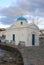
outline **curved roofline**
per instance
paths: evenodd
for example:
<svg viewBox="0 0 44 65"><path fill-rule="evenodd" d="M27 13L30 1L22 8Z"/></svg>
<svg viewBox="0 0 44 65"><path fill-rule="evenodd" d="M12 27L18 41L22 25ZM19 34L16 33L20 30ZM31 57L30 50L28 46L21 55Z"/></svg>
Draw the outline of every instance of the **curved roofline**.
<svg viewBox="0 0 44 65"><path fill-rule="evenodd" d="M26 20L27 22L27 19L21 16L22 17L18 17L17 20Z"/></svg>

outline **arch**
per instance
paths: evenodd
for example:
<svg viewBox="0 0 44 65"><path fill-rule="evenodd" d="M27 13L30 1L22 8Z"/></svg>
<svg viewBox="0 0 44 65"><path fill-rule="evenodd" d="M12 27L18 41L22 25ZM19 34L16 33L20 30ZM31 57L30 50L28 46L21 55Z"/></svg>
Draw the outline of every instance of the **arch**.
<svg viewBox="0 0 44 65"><path fill-rule="evenodd" d="M17 65L24 65L23 58L21 52L16 48L15 48L8 46L4 45L6 46L4 46L0 44L0 49L2 49L13 53L16 60L14 61L16 64Z"/></svg>

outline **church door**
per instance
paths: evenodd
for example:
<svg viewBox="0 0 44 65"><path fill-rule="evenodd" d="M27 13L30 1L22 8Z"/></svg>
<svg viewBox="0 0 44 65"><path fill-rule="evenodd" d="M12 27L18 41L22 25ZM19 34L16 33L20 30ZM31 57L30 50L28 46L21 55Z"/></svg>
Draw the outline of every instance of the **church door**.
<svg viewBox="0 0 44 65"><path fill-rule="evenodd" d="M32 34L32 45L35 45L35 36L36 35Z"/></svg>

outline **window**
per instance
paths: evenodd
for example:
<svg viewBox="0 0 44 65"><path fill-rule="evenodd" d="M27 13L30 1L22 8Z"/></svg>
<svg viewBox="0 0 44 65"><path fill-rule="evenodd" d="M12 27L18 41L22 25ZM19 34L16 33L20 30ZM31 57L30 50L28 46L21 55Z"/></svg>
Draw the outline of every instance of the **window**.
<svg viewBox="0 0 44 65"><path fill-rule="evenodd" d="M23 25L23 22L21 22L21 25Z"/></svg>
<svg viewBox="0 0 44 65"><path fill-rule="evenodd" d="M13 41L15 41L15 34L13 34Z"/></svg>
<svg viewBox="0 0 44 65"><path fill-rule="evenodd" d="M32 45L35 45L35 36L36 35L32 34Z"/></svg>

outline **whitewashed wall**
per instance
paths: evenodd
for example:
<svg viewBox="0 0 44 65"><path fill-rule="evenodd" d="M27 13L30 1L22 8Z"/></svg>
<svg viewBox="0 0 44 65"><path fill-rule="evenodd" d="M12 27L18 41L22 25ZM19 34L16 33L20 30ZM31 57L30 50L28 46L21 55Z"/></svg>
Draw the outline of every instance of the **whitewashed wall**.
<svg viewBox="0 0 44 65"><path fill-rule="evenodd" d="M33 24L30 25L26 23L29 23L27 21L23 21L23 25L22 26L20 22L22 21L16 21L15 24L13 24L10 28L5 31L6 39L7 40L11 41L13 37L12 37L14 33L15 35L15 44L18 45L19 41L25 41L25 46L32 46L32 34L35 34L35 46L38 46L39 44L39 30L37 26Z"/></svg>

